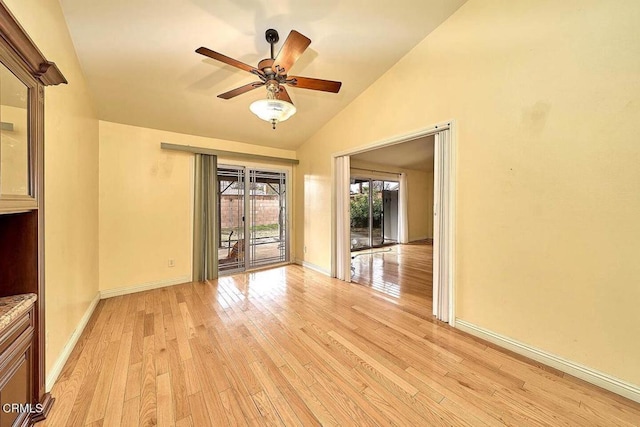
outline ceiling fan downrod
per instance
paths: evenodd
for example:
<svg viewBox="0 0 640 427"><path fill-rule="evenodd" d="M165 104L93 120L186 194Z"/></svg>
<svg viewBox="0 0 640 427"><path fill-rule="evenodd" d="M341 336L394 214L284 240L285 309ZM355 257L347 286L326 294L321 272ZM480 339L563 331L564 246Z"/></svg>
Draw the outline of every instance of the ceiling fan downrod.
<svg viewBox="0 0 640 427"><path fill-rule="evenodd" d="M271 59L275 59L274 52L274 46L279 40L279 35L276 29L268 29L265 33L265 37L266 41L270 44L270 55Z"/></svg>

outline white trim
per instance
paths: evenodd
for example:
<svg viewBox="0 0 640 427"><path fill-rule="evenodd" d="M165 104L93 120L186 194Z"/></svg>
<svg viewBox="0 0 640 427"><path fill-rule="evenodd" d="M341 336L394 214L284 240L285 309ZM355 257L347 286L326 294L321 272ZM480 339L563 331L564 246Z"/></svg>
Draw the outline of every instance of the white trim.
<svg viewBox="0 0 640 427"><path fill-rule="evenodd" d="M100 292L98 292L83 315L74 331L64 347L53 365L51 370L47 376L46 381L45 388L47 392L50 392L54 384L58 378L71 353L75 347L88 322L92 315L100 299Z"/></svg>
<svg viewBox="0 0 640 427"><path fill-rule="evenodd" d="M191 275L186 275L175 278L145 283L138 285L118 288L100 291L100 299L105 299L117 296L125 295L168 286L191 282Z"/></svg>
<svg viewBox="0 0 640 427"><path fill-rule="evenodd" d="M475 336L493 343L519 354L560 370L590 383L640 403L640 386L632 384L604 373L520 342L485 329L460 319L456 319L456 328Z"/></svg>
<svg viewBox="0 0 640 427"><path fill-rule="evenodd" d="M309 262L303 260L297 259L296 258L295 263L296 264L327 276L332 277L331 272L319 266Z"/></svg>

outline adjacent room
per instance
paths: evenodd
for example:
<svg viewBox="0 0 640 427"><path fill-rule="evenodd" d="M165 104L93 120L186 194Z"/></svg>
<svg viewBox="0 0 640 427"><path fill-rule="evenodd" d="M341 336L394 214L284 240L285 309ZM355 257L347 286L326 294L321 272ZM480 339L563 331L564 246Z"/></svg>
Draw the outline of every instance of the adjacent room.
<svg viewBox="0 0 640 427"><path fill-rule="evenodd" d="M371 287L382 292L398 296L401 292L421 294L428 300L432 295L433 230L434 158L434 136L429 136L370 150L350 156L350 230L351 282ZM413 277L417 280L400 280L400 276ZM431 300L426 305L431 308Z"/></svg>
<svg viewBox="0 0 640 427"><path fill-rule="evenodd" d="M640 3L635 0L570 0L559 2L519 0L405 0L367 5L357 1L206 0L0 0L0 426L440 425L640 426L639 262L640 165Z"/></svg>

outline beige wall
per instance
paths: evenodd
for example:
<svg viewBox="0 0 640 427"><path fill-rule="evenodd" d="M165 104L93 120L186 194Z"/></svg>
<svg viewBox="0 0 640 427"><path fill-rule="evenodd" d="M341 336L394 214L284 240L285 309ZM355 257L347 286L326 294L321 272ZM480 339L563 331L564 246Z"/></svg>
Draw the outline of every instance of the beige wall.
<svg viewBox="0 0 640 427"><path fill-rule="evenodd" d="M229 141L200 137L100 121L100 290L104 291L160 283L187 281L191 278L192 248L192 200L193 154L164 150L159 147L161 142L288 158L295 158L295 152ZM219 163L240 164L234 160L220 158ZM169 258L175 261L175 267L168 267Z"/></svg>
<svg viewBox="0 0 640 427"><path fill-rule="evenodd" d="M371 173L367 174L366 170L378 171L381 170L396 173L406 173L407 178L408 196L408 225L409 241L414 241L433 237L433 172L428 172L410 169L400 168L352 159L351 164L352 169L351 175L363 176L366 177L372 175Z"/></svg>
<svg viewBox="0 0 640 427"><path fill-rule="evenodd" d="M46 356L46 368L48 373L75 330L98 290L98 124L94 107L74 50L59 3L55 0L4 0L5 3L46 57L55 62L68 80L69 84L45 88L45 266L47 347Z"/></svg>
<svg viewBox="0 0 640 427"><path fill-rule="evenodd" d="M331 154L420 129L450 119L456 120L457 141L456 298L458 318L635 384L640 384L640 348L639 281L640 223L637 219L640 208L640 148L638 144L640 103L640 2L635 0L603 1L590 0L550 1L471 0L300 148L297 192L298 248L307 247L307 253L298 252L298 257L324 268L330 269L331 235Z"/></svg>
<svg viewBox="0 0 640 427"><path fill-rule="evenodd" d="M433 172L425 172L412 170L408 170L407 173L409 192L408 210L409 228L409 241L421 240L427 238L433 238L433 181L434 177Z"/></svg>

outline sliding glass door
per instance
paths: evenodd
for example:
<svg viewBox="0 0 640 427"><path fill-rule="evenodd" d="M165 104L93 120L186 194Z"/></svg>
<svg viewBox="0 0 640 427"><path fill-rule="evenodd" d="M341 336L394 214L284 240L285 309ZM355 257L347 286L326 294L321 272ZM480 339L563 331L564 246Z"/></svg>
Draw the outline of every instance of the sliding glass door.
<svg viewBox="0 0 640 427"><path fill-rule="evenodd" d="M351 250L358 250L381 246L387 244L395 244L398 240L398 197L399 183L395 181L377 180L369 178L357 178L352 178L352 183L350 187Z"/></svg>
<svg viewBox="0 0 640 427"><path fill-rule="evenodd" d="M219 273L231 273L289 261L289 255L287 209L287 172L234 166L219 166L218 171L220 207L220 226Z"/></svg>

